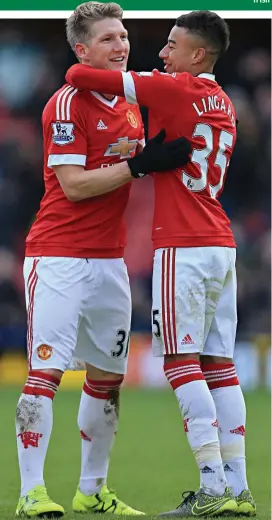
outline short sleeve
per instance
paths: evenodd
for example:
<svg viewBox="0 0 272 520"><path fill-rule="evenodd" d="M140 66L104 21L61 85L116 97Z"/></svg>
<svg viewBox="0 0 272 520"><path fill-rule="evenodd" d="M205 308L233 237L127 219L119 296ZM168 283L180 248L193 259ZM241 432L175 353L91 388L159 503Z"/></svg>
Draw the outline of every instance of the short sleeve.
<svg viewBox="0 0 272 520"><path fill-rule="evenodd" d="M45 146L47 146L47 154L48 158L47 163L48 167L69 164L85 166L87 155L87 129L85 104L80 92L72 87L66 86L49 101L44 111L42 119Z"/></svg>

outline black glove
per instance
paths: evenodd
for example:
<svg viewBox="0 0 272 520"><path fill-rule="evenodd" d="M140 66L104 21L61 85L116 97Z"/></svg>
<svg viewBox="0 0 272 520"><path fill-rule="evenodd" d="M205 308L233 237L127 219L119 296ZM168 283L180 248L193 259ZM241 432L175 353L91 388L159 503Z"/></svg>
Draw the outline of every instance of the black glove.
<svg viewBox="0 0 272 520"><path fill-rule="evenodd" d="M143 151L127 161L131 174L135 178L142 177L149 173L175 169L175 168L184 166L190 159L190 155L192 151L190 143L184 136L175 140L163 143L166 135L164 128L153 138L147 141L147 143Z"/></svg>

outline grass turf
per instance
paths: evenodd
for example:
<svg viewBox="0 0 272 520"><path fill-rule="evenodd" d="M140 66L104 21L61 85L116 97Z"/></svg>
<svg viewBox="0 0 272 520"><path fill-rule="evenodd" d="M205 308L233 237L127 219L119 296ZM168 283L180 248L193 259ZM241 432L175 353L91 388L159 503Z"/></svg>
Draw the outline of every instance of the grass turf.
<svg viewBox="0 0 272 520"><path fill-rule="evenodd" d="M112 456L108 482L109 486L117 490L120 498L132 506L146 512L150 517L159 512L171 509L179 503L181 492L192 489L197 489L199 483L197 470L184 433L176 401L170 390L136 390L126 389L122 391L120 425ZM45 476L48 490L53 499L63 505L67 512L64 518L69 520L82 517L71 513L71 501L78 482L80 463L80 441L76 421L80 392L60 390L54 401L54 426L45 471ZM259 519L270 519L270 438L270 395L265 390L246 394L248 420L247 425L247 460L249 485L257 503ZM0 392L1 469L0 476L0 520L9 520L13 518L19 494L19 476L14 429L14 417L16 404L20 389L1 387ZM82 518L93 519L95 515L87 514Z"/></svg>

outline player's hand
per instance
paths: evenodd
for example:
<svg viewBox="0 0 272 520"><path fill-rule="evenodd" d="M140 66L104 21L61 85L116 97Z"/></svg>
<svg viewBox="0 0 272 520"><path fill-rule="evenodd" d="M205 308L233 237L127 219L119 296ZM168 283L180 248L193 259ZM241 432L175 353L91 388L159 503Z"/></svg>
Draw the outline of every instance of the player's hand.
<svg viewBox="0 0 272 520"><path fill-rule="evenodd" d="M184 136L175 140L164 143L164 140L166 135L165 130L161 130L155 137L147 141L147 143L143 151L127 161L132 176L136 178L142 177L149 173L155 172L159 172L167 170L172 170L178 167L181 167L188 163L190 159L190 155L192 151L190 143Z"/></svg>

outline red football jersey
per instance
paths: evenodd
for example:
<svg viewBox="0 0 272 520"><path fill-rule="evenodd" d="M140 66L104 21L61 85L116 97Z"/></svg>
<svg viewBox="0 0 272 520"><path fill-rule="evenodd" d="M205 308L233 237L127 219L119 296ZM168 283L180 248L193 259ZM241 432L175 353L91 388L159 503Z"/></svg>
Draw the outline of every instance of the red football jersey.
<svg viewBox="0 0 272 520"><path fill-rule="evenodd" d="M168 141L184 135L190 140L193 150L191 161L186 167L165 173L154 174L155 198L155 206L153 228L154 248L167 247L228 246L236 247L228 218L217 198L223 190L227 170L236 139L236 117L233 105L212 74L205 74L195 77L187 73L167 75L155 71L149 75L123 74L125 95L127 100L148 106L150 110L150 126L151 136L157 133L161 128L165 128ZM131 94L133 84L135 95Z"/></svg>
<svg viewBox="0 0 272 520"><path fill-rule="evenodd" d="M42 118L44 146L44 171L45 191L36 220L32 226L26 241L26 256L57 256L109 258L122 257L126 239L126 233L123 215L129 198L131 182L106 194L76 202L72 202L67 199L52 168L55 166L68 164L81 165L87 170L110 166L134 156L139 142L143 143L144 131L140 111L137 105L130 106L123 98L116 97L111 101L96 92L81 91L65 85L54 94L45 107Z"/></svg>
<svg viewBox="0 0 272 520"><path fill-rule="evenodd" d="M195 78L190 73L162 74L157 71L140 73L96 70L82 65L76 65L67 72L66 79L80 88L97 88L120 95L124 94L128 103L136 103L149 107L151 136L164 127L168 140L183 136L190 140L193 150L191 161L186 167L163 173L154 173L155 193L155 208L153 226L153 239L155 248L166 247L223 246L236 247L228 218L217 198L223 190L227 170L236 139L236 117L234 108L229 98L216 81L213 74L201 74Z"/></svg>

